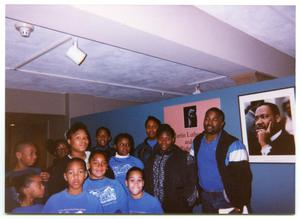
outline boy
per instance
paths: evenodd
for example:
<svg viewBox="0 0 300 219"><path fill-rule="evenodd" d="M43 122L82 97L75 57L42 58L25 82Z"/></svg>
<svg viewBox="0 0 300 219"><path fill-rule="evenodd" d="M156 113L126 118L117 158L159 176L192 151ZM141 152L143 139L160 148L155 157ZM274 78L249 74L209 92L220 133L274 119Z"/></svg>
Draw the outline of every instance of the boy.
<svg viewBox="0 0 300 219"><path fill-rule="evenodd" d="M6 212L10 212L13 209L18 206L18 195L14 186L16 182L15 182L17 178L27 174L39 174L43 182L47 182L49 178L49 173L45 172L42 172L40 168L34 166L37 159L37 150L35 145L31 142L27 141L22 141L24 142L17 143L15 149L15 154L17 161L14 169L6 173L5 180L5 208Z"/></svg>
<svg viewBox="0 0 300 219"><path fill-rule="evenodd" d="M84 181L87 176L87 172L86 165L85 161L79 158L73 158L68 160L64 174L64 178L69 186L64 190L51 196L45 205L42 213L63 214L74 214L103 213L103 209L97 198L82 190Z"/></svg>
<svg viewBox="0 0 300 219"><path fill-rule="evenodd" d="M127 133L122 133L118 135L117 135L115 139L114 146L116 149L116 155L110 159L109 164L113 171L116 179L122 184L125 189L126 189L125 182L126 174L127 172L130 168L135 166L140 168L143 169L144 167L143 163L138 159L137 158L130 155L130 152L133 146L133 139L131 135Z"/></svg>

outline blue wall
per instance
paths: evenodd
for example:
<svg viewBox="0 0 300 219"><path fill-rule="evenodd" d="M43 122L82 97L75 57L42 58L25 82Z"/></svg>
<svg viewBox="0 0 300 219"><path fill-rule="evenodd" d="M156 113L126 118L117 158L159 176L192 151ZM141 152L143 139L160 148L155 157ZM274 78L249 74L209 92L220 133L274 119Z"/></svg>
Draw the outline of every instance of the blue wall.
<svg viewBox="0 0 300 219"><path fill-rule="evenodd" d="M163 108L166 106L181 104L201 100L205 100L215 98L221 98L221 107L226 116L226 124L225 129L237 137L241 139L241 131L239 111L238 100L238 96L246 94L275 89L295 86L295 77L286 77L284 78L261 82L253 84L224 89L211 92L207 92L199 95L194 95L171 99L159 102L130 107L124 109L73 118L70 122L80 121L84 122L88 127L92 137L94 138L96 128L100 126L106 126L110 128L113 136L121 132L127 132L132 134L137 144L143 141L145 137L144 122L148 115L153 115L159 118L163 121ZM260 214L289 214L295 212L295 164L281 164L259 163L252 163L251 168L253 175L253 182L252 203L253 213ZM92 139L94 145L96 140Z"/></svg>

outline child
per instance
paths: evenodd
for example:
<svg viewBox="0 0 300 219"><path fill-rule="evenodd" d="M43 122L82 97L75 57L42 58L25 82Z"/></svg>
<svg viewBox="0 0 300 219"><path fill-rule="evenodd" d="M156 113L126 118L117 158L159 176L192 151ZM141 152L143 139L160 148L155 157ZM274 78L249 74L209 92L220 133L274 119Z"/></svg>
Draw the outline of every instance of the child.
<svg viewBox="0 0 300 219"><path fill-rule="evenodd" d="M145 128L147 136L143 143L139 144L135 150L134 155L140 159L144 164L145 165L148 159L153 153L155 147L157 147L157 141L156 137L157 131L159 127L161 124L160 120L153 116L149 116L145 122Z"/></svg>
<svg viewBox="0 0 300 219"><path fill-rule="evenodd" d="M122 184L126 191L127 189L125 183L126 174L127 172L130 168L135 166L140 168L143 169L144 167L143 163L137 158L134 157L130 155L131 148L133 147L133 139L131 135L126 133L122 133L118 135L117 135L115 139L114 146L116 149L116 155L110 159L109 164L113 170L115 176L118 181Z"/></svg>
<svg viewBox="0 0 300 219"><path fill-rule="evenodd" d="M30 214L37 213L41 213L43 208L43 205L34 203L36 202L34 201L39 198L43 198L45 193L45 186L44 186L41 178L40 175L34 174L29 174L19 177L15 185L16 189L16 190L19 194L19 201L20 207L13 209L12 213Z"/></svg>
<svg viewBox="0 0 300 219"><path fill-rule="evenodd" d="M108 168L108 160L105 152L97 151L93 151L90 156L89 161L90 171L89 178L85 181L83 186L83 190L88 192L98 198L99 201L103 207L104 213L128 213L127 194L121 184L116 180L105 177L106 172Z"/></svg>
<svg viewBox="0 0 300 219"><path fill-rule="evenodd" d="M66 135L68 144L70 145L70 153L59 161L52 169L51 176L49 180L49 193L52 194L59 192L63 190L67 187L67 183L64 179L64 171L66 167L67 162L71 159L76 157L79 158L83 159L86 163L87 165L90 152L86 150L90 142L90 138L89 133L86 126L82 123L74 123L68 131Z"/></svg>
<svg viewBox="0 0 300 219"><path fill-rule="evenodd" d="M136 167L131 167L133 168L129 169L126 175L126 185L128 188L130 195L128 199L129 211L129 213L153 214L163 214L163 209L162 211L161 205L157 198L156 198L152 196L148 193L143 191L144 183L144 177L143 172L140 168Z"/></svg>
<svg viewBox="0 0 300 219"><path fill-rule="evenodd" d="M62 159L70 153L68 152L70 152L68 143L63 139L58 139L54 141L49 139L46 146L48 151L49 152L55 157L53 161L51 166L48 169L49 172L51 172L55 165Z"/></svg>
<svg viewBox="0 0 300 219"><path fill-rule="evenodd" d="M86 163L82 159L78 158L73 158L68 160L64 174L64 178L68 184L68 188L62 191L51 196L44 206L43 213L62 214L80 214L99 213L103 213L103 209L97 198L84 191L83 190L83 184L85 179L87 175Z"/></svg>
<svg viewBox="0 0 300 219"><path fill-rule="evenodd" d="M49 178L49 173L45 172L42 172L40 168L33 166L36 162L37 158L37 150L35 145L31 142L27 141L22 141L24 142L17 143L15 149L15 154L17 162L14 169L6 173L5 180L5 212L9 212L13 209L18 206L18 195L14 186L17 178L30 173L39 174L43 182L47 182Z"/></svg>
<svg viewBox="0 0 300 219"><path fill-rule="evenodd" d="M102 151L106 153L109 160L112 156L116 155L115 154L115 150L111 147L110 148L109 143L111 140L111 133L109 129L105 127L99 127L96 132L96 139L97 145L91 149L93 150L91 151Z"/></svg>

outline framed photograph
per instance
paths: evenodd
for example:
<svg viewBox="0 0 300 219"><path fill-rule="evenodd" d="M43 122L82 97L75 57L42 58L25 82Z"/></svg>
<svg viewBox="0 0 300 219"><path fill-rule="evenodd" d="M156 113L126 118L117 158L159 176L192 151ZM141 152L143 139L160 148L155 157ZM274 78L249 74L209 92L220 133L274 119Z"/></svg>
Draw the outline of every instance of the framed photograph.
<svg viewBox="0 0 300 219"><path fill-rule="evenodd" d="M239 95L240 122L241 120L242 136L243 142L248 150L250 162L290 163L295 163L295 140L294 136L295 132L295 91L294 86L290 88L287 88L263 92L244 95Z"/></svg>

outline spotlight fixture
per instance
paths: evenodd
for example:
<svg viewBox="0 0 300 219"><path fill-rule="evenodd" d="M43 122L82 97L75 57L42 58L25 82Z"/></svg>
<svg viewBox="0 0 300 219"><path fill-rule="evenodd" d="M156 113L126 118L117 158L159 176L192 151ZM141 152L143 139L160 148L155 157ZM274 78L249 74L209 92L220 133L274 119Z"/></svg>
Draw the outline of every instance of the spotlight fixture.
<svg viewBox="0 0 300 219"><path fill-rule="evenodd" d="M81 65L85 59L87 55L87 54L83 52L83 51L78 48L78 45L77 38L74 38L73 40L73 44L68 50L66 54L70 59L78 65Z"/></svg>
<svg viewBox="0 0 300 219"><path fill-rule="evenodd" d="M19 32L22 37L26 37L26 38L30 37L31 32L35 31L34 30L34 26L30 24L19 22L18 21L15 25L15 27Z"/></svg>
<svg viewBox="0 0 300 219"><path fill-rule="evenodd" d="M200 88L200 84L197 84L195 87L195 92L194 90L193 95L199 94L202 93Z"/></svg>

